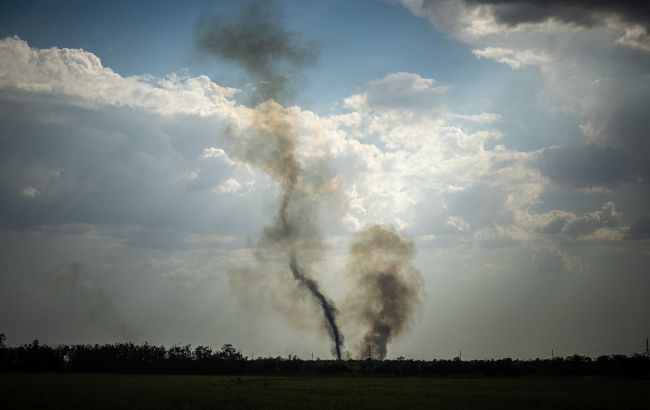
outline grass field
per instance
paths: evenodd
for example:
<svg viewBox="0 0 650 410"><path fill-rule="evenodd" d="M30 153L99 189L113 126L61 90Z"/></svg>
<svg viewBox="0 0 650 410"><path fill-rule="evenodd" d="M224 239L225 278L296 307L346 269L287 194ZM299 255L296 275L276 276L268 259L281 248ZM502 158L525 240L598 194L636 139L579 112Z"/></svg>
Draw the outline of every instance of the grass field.
<svg viewBox="0 0 650 410"><path fill-rule="evenodd" d="M650 409L650 381L644 380L591 378L523 379L450 379L428 378L284 377L260 377L157 375L69 374L0 374L0 407L7 409L41 408L76 409L141 408L174 409L212 408L219 409L342 409L418 409L638 409Z"/></svg>

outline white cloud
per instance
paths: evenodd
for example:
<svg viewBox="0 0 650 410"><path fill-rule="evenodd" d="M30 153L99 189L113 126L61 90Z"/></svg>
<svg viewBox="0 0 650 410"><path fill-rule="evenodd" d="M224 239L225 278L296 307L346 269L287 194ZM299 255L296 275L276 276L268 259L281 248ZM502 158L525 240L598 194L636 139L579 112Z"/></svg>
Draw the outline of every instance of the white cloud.
<svg viewBox="0 0 650 410"><path fill-rule="evenodd" d="M165 77L139 76L123 77L104 66L96 56L83 50L61 49L35 49L14 36L0 40L0 87L2 134L0 193L2 200L2 226L18 229L52 229L60 225L76 224L142 227L125 235L113 233L139 246L181 246L188 241L188 233L210 230L242 234L261 221L240 215L221 223L224 213L234 208L253 213L256 201L236 199L227 193L236 192L245 198L270 195L264 191L250 192L257 175L245 165L232 160L224 149L229 143L222 133L226 123L247 123L249 110L231 100L235 90L219 86L205 77L181 77L173 75ZM162 230L168 238L166 242L154 237Z"/></svg>
<svg viewBox="0 0 650 410"><path fill-rule="evenodd" d="M452 119L458 119L465 120L481 124L488 123L499 122L503 120L503 116L499 114L483 112L478 114L453 114L449 117Z"/></svg>
<svg viewBox="0 0 650 410"><path fill-rule="evenodd" d="M438 109L440 104L440 96L446 93L450 87L437 84L435 80L428 78L424 78L415 73L399 72L386 75L381 79L370 82L363 93L353 95L344 99L343 103L345 107L359 111L389 111L393 110L402 111L429 111Z"/></svg>
<svg viewBox="0 0 650 410"><path fill-rule="evenodd" d="M616 5L607 6L603 4L577 6L557 3L542 8L526 2L505 5L499 2L468 2L448 0L402 0L402 4L415 14L427 18L432 25L470 45L478 58L489 58L515 69L530 67L538 68L544 82L544 88L538 91L540 108L549 113L567 113L577 117L576 135L582 134L583 141L625 149L636 157L636 163L648 162L643 152L650 152L644 129L648 128L648 116L645 102L649 99L647 53L650 49L650 37L645 26L635 23L633 18L624 19L621 14L616 14ZM522 21L503 22L505 16L506 20L515 10ZM649 171L644 168L640 171L647 179ZM538 13L538 18L532 18L527 12Z"/></svg>
<svg viewBox="0 0 650 410"><path fill-rule="evenodd" d="M27 185L21 191L23 196L34 199L38 194L38 190L36 189L31 185Z"/></svg>
<svg viewBox="0 0 650 410"><path fill-rule="evenodd" d="M242 188L242 184L234 178L230 177L225 181L220 184L217 188L218 192L229 193L233 193L241 190Z"/></svg>
<svg viewBox="0 0 650 410"><path fill-rule="evenodd" d="M472 50L473 54L479 58L488 58L507 65L513 69L519 69L529 65L540 66L549 63L550 58L542 53L529 50L524 50L522 51L498 47L487 47L482 49L476 49Z"/></svg>
<svg viewBox="0 0 650 410"><path fill-rule="evenodd" d="M37 202L49 197L48 208L60 209L56 220L41 213L31 215L37 225L86 223L137 227L110 231L126 245L162 247L193 246L204 240L205 229L219 229L222 234L238 235L258 231L266 221L259 214L260 203L272 203L273 188L268 179L243 162L247 140L264 136L247 135L253 111L232 101L232 92L203 78L155 77L122 77L101 65L94 55L80 50L35 50L16 38L2 40L2 52L24 55L8 65L0 83L6 99L18 90L30 105L29 97L47 93L64 99L70 107L82 106L80 113L71 108L57 113L48 103L39 110L51 113L35 122L42 133L46 130L61 141L56 151L46 153L48 167L42 167L42 157L11 166L12 181L0 180L0 185L12 186L13 193ZM344 100L346 111L326 118L297 107L281 108L300 134L296 154L304 167L336 177L313 189L334 222L327 224L328 232L353 231L372 223L389 223L427 238L441 246L475 246L486 249L521 246L538 247L552 239L542 231L542 219L550 223L551 215L529 213L550 184L537 168L538 152L521 152L502 145L489 145L503 137L498 129L466 129L467 120L477 126L504 121L501 115L486 112L458 114L446 109L445 96L451 88L417 74L400 72L370 82L364 90ZM613 208L602 209L598 215L552 214L564 222L561 240L602 241L620 237L625 227L602 224L606 217L618 218ZM184 232L173 239L170 235L176 228ZM34 135L33 144L43 143L42 136ZM229 133L218 132L234 122ZM14 197L6 204L22 205ZM166 116L165 122L151 119ZM89 84L101 84L95 91ZM75 213L64 212L71 205ZM566 254L565 266L572 257Z"/></svg>
<svg viewBox="0 0 650 410"><path fill-rule="evenodd" d="M32 93L54 94L59 97L68 96L74 103L91 106L104 105L120 106L145 110L164 115L184 114L206 116L224 113L233 108L233 103L227 100L238 91L232 88L222 87L212 82L205 76L193 77L185 77L173 74L166 77L140 76L122 77L109 68L103 66L99 58L93 54L80 49L34 49L17 37L8 37L0 40L0 88L10 88Z"/></svg>
<svg viewBox="0 0 650 410"><path fill-rule="evenodd" d="M628 47L635 48L648 52L650 51L650 36L646 27L640 25L620 24L615 23L611 25L623 31L623 33L616 41L617 43Z"/></svg>

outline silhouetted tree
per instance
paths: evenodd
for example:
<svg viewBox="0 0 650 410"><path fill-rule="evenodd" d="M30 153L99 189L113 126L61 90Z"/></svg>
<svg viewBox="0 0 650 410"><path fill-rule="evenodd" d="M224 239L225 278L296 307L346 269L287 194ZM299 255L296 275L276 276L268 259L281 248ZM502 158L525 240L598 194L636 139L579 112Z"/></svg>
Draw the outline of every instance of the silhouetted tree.
<svg viewBox="0 0 650 410"><path fill-rule="evenodd" d="M18 347L9 347L0 337L0 371L65 371L88 372L232 374L343 374L347 373L370 375L415 376L419 375L509 377L532 375L550 376L557 375L594 375L650 378L650 359L640 354L629 356L622 355L600 356L594 360L587 356L574 355L564 358L525 360L502 359L496 360L474 360L460 361L458 357L451 360L411 360L400 356L395 360L303 360L292 354L285 357L262 357L249 361L231 344L225 344L217 352L204 345L192 349L191 345L176 345L168 348L147 344L120 343L99 345L66 345L50 346L40 344L38 340Z"/></svg>
<svg viewBox="0 0 650 410"><path fill-rule="evenodd" d="M217 354L220 359L229 360L243 360L243 355L236 348L232 346L233 345L228 343L223 345L221 349Z"/></svg>

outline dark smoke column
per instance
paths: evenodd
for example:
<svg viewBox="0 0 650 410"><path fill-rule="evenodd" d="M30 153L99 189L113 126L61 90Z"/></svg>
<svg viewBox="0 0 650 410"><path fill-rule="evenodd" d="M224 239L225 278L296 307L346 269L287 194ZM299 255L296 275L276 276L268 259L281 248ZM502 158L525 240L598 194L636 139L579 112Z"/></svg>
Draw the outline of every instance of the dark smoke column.
<svg viewBox="0 0 650 410"><path fill-rule="evenodd" d="M320 289L317 282L305 274L314 254L318 254L322 245L316 220L319 201L315 192L323 182L307 176L295 154L298 137L291 110L278 103L291 95L288 86L291 80L299 76L301 69L314 63L318 52L313 44L304 42L284 28L278 14L269 1L250 2L239 17L226 19L219 16L203 16L197 27L197 49L216 57L233 61L241 65L256 81L255 90L251 99L256 105L251 114L251 128L245 136L235 137L234 156L264 171L278 183L281 189L280 206L275 218L264 230L262 238L258 245L257 256L263 267L265 256L286 252L289 258L289 269L302 288L306 289L322 310L324 326L330 336L337 359L341 359L342 338L336 320L336 308Z"/></svg>
<svg viewBox="0 0 650 410"><path fill-rule="evenodd" d="M358 347L359 358L367 358L369 345L375 358L385 359L388 343L404 332L413 317L420 300L420 293L423 282L421 275L409 264L415 254L415 248L412 242L396 233L391 227L376 225L358 233L351 244L348 274L355 282L350 309L354 319L366 332Z"/></svg>
<svg viewBox="0 0 650 410"><path fill-rule="evenodd" d="M336 322L336 309L331 301L328 300L319 289L317 282L312 279L305 276L301 271L296 261L295 254L291 253L290 258L290 267L295 279L298 280L301 285L308 289L314 298L320 305L323 311L328 328L328 332L334 343L334 349L337 360L341 360L341 352L342 340L340 332Z"/></svg>

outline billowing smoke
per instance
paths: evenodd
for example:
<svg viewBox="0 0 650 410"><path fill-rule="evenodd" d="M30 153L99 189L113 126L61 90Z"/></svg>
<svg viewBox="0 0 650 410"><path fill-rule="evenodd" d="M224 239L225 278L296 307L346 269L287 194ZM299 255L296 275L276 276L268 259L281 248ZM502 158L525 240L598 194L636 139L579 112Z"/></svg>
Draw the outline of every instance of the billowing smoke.
<svg viewBox="0 0 650 410"><path fill-rule="evenodd" d="M288 31L283 25L279 11L272 1L251 1L246 4L239 15L234 18L215 15L204 15L197 26L197 45L199 49L212 55L238 63L257 81L254 103L258 103L273 99L279 102L291 95L290 83L299 77L303 68L313 65L318 58L319 50L315 43L302 40L299 36Z"/></svg>
<svg viewBox="0 0 650 410"><path fill-rule="evenodd" d="M387 352L387 344L404 331L413 318L420 300L420 292L423 280L419 272L412 267L410 263L415 254L415 247L411 241L401 236L390 227L376 225L359 232L354 238L350 248L350 257L347 274L355 282L351 297L350 313L359 326L365 329L365 335L358 348L360 358L368 357L368 347L373 358L384 359Z"/></svg>
<svg viewBox="0 0 650 410"><path fill-rule="evenodd" d="M322 195L331 188L332 182L318 172L307 172L295 153L298 137L292 109L283 107L279 102L290 95L289 82L299 76L301 69L315 62L317 51L313 44L301 40L284 28L277 12L268 1L250 2L237 19L204 15L197 27L197 45L199 49L215 57L239 63L257 82L253 95L253 102L257 104L251 113L251 125L242 130L233 125L229 131L233 136L235 157L263 170L277 182L281 189L279 209L272 223L265 228L256 252L260 272L268 271L270 264L278 261L278 255L283 255L285 269L289 270L300 287L308 291L315 304L322 310L324 326L331 338L333 354L340 360L342 340L336 320L337 311L331 300L324 295L317 282L309 276L310 268L321 253L322 246L317 222L318 210ZM243 276L231 281L239 286L255 286L255 283L241 283Z"/></svg>

